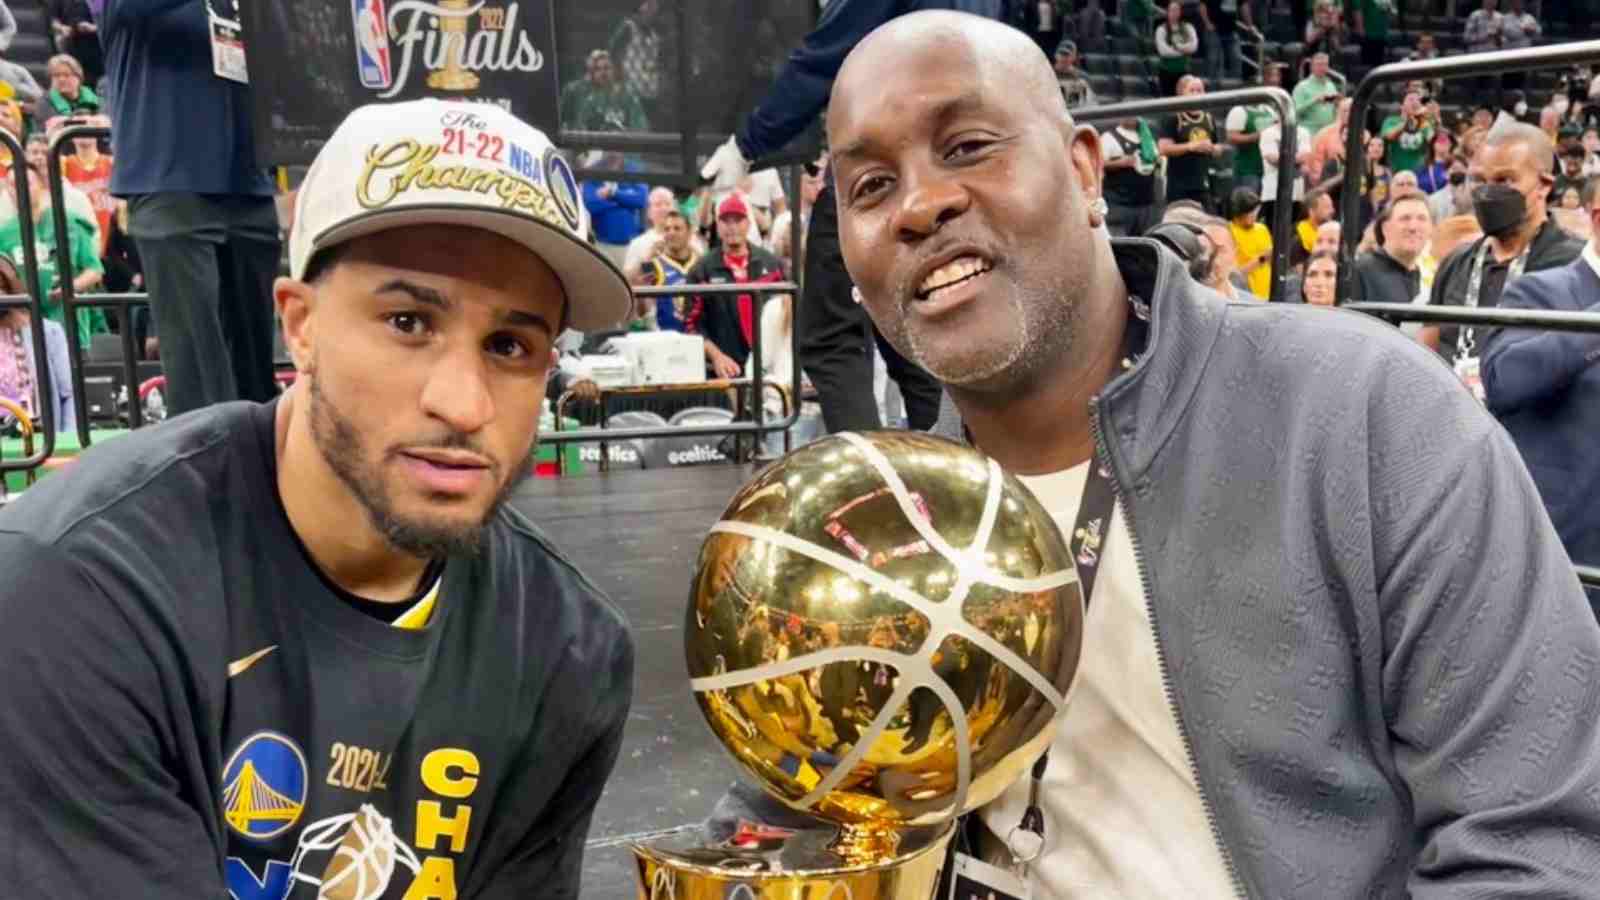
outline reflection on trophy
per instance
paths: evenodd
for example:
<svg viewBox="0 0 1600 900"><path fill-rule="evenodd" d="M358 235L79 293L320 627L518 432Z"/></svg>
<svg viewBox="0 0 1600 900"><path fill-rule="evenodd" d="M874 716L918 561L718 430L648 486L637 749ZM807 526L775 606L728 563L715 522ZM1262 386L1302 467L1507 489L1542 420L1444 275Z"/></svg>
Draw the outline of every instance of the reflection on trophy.
<svg viewBox="0 0 1600 900"><path fill-rule="evenodd" d="M918 432L839 434L801 448L764 470L736 495L701 547L686 619L686 653L692 688L711 729L741 768L773 798L816 819L816 828L796 829L743 821L730 834L701 829L634 846L645 900L929 900L935 889L955 818L993 799L1027 771L1047 746L1081 653L1083 606L1068 548L1050 516L1020 483L974 449Z"/></svg>
<svg viewBox="0 0 1600 900"><path fill-rule="evenodd" d="M476 89L479 85L479 79L477 75L464 69L462 63L466 56L468 41L467 9L472 6L471 0L440 0L440 7L455 14L441 16L439 26L445 46L445 67L428 75L427 83L433 89L463 91Z"/></svg>

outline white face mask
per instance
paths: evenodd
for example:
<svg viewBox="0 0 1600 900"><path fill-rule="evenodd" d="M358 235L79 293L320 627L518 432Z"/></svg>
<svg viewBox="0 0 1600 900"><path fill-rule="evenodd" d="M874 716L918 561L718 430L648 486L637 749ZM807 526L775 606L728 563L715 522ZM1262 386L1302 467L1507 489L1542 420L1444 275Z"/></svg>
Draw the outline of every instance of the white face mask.
<svg viewBox="0 0 1600 900"><path fill-rule="evenodd" d="M1520 117L1525 116L1528 110L1528 104L1524 101L1518 101L1513 108L1514 115L1520 118Z"/></svg>
<svg viewBox="0 0 1600 900"><path fill-rule="evenodd" d="M1552 99L1552 105L1559 115L1565 116L1569 110L1570 106L1570 98L1564 95L1560 95Z"/></svg>

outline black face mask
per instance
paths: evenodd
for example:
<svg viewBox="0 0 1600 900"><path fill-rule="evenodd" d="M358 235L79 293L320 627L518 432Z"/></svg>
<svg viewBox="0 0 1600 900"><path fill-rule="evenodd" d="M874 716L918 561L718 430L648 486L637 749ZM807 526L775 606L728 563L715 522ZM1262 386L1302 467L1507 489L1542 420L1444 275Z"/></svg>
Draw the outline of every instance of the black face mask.
<svg viewBox="0 0 1600 900"><path fill-rule="evenodd" d="M1526 200L1520 192L1510 186L1501 184L1487 184L1474 189L1472 197L1475 216L1484 234L1493 237L1504 237L1520 226L1526 215Z"/></svg>
<svg viewBox="0 0 1600 900"><path fill-rule="evenodd" d="M1448 177L1449 183L1453 186L1459 186L1465 183L1467 176L1465 172L1451 172Z"/></svg>

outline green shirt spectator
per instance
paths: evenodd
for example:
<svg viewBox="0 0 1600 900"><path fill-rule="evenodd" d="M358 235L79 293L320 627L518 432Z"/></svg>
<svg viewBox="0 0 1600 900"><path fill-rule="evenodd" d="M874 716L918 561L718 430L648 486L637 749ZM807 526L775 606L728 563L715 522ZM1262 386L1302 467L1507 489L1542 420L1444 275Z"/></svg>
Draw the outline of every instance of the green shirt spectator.
<svg viewBox="0 0 1600 900"><path fill-rule="evenodd" d="M64 255L69 261L69 269L75 278L93 272L94 279L84 278L76 284L79 290L96 285L105 270L97 254L98 242L95 220L75 210L68 213L68 246L66 254L58 254L52 213L48 205L43 205L35 218L35 241L39 270L36 288L46 319L65 324L61 297L54 294L59 276L59 258ZM20 273L25 268L19 217L10 210L4 221L0 223L0 252L12 260ZM78 308L77 315L80 347L87 349L92 335L109 331L103 310L96 308ZM40 179L34 190L44 190Z"/></svg>
<svg viewBox="0 0 1600 900"><path fill-rule="evenodd" d="M1326 53L1317 53L1312 58L1310 74L1296 85L1292 95L1299 123L1314 135L1337 119L1338 103L1342 90L1342 84L1330 75Z"/></svg>
<svg viewBox="0 0 1600 900"><path fill-rule="evenodd" d="M1224 126L1230 143L1236 147L1234 171L1236 176L1260 179L1265 172L1259 142L1259 135L1278 120L1270 105L1235 106L1229 111ZM1249 139L1241 141L1245 136L1254 136Z"/></svg>
<svg viewBox="0 0 1600 900"><path fill-rule="evenodd" d="M1385 143L1387 162L1392 171L1419 171L1426 162L1427 148L1435 132L1432 116L1423 106L1417 93L1413 90L1404 97L1400 113L1386 118L1381 125L1379 133Z"/></svg>

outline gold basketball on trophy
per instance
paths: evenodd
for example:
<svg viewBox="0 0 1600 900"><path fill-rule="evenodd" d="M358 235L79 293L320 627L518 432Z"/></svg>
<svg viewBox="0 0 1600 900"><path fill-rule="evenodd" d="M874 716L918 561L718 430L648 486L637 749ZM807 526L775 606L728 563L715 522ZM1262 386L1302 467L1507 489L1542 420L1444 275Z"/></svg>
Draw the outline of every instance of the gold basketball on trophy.
<svg viewBox="0 0 1600 900"><path fill-rule="evenodd" d="M808 445L768 467L738 493L702 545L687 611L686 652L692 688L712 730L744 771L781 803L835 825L829 837L773 829L692 845L685 839L636 847L645 898L773 897L929 898L954 818L992 800L1024 774L1046 747L1077 665L1082 642L1083 606L1067 544L1048 513L1022 484L970 447L916 432L843 433Z"/></svg>

